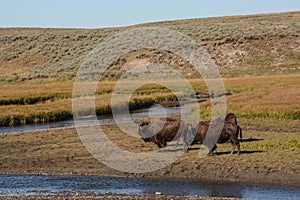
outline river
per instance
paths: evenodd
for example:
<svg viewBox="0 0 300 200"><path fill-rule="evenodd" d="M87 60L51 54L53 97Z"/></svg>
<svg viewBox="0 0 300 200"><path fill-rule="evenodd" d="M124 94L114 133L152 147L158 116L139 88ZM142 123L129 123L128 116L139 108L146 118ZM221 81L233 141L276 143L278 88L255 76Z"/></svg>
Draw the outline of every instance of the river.
<svg viewBox="0 0 300 200"><path fill-rule="evenodd" d="M66 121L62 121L50 123L38 124L30 124L21 126L7 127L0 127L0 134L14 133L16 132L33 131L47 129L61 128L70 127L74 126L74 121L72 120L68 120ZM182 111L180 107L174 107L164 108L162 111L161 107L152 107L151 112L152 113L149 113L149 109L142 109L135 112L131 114L132 121L141 118L145 118L149 116L149 114L152 116L159 116L167 114L170 115L174 114L178 114ZM79 120L75 120L77 125L81 125L88 124L98 122L102 124L105 124L114 123L114 121L110 115L106 115L108 116L102 116L98 121L92 120L87 117ZM126 121L125 117L124 116L124 121ZM121 117L123 116L119 116L117 117Z"/></svg>
<svg viewBox="0 0 300 200"><path fill-rule="evenodd" d="M295 188L262 186L254 185L232 184L209 184L191 181L166 180L131 178L127 178L95 176L82 176L32 175L0 175L0 197L11 196L15 196L68 195L73 195L77 194L84 195L102 195L106 194L129 195L155 195L156 192L160 192L165 195L190 196L221 197L227 197L253 199L279 199L292 200L299 199L300 193L300 189Z"/></svg>

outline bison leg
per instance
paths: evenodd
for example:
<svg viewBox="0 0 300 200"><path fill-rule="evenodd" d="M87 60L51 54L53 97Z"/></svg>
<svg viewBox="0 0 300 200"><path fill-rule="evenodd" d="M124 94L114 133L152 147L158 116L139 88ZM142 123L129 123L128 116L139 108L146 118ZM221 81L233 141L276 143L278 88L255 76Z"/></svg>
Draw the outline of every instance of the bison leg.
<svg viewBox="0 0 300 200"><path fill-rule="evenodd" d="M153 137L153 141L156 145L157 144L158 147L161 148L162 148L162 145L161 138L156 135L154 136Z"/></svg>
<svg viewBox="0 0 300 200"><path fill-rule="evenodd" d="M184 144L183 146L183 150L184 152L188 151L189 147L188 145Z"/></svg>
<svg viewBox="0 0 300 200"><path fill-rule="evenodd" d="M183 151L185 152L189 149L190 143L191 138L192 138L195 131L192 126L191 124L187 124L186 129L185 128L184 132L181 133L181 137L183 142Z"/></svg>
<svg viewBox="0 0 300 200"><path fill-rule="evenodd" d="M158 140L157 144L159 148L162 148L162 146L160 142Z"/></svg>
<svg viewBox="0 0 300 200"><path fill-rule="evenodd" d="M161 141L158 141L157 144L159 148L165 147L167 144L165 140Z"/></svg>
<svg viewBox="0 0 300 200"><path fill-rule="evenodd" d="M164 148L167 144L166 140L163 136L163 146Z"/></svg>
<svg viewBox="0 0 300 200"><path fill-rule="evenodd" d="M183 142L183 151L186 152L188 151L189 147L188 142L187 144L184 140ZM176 148L177 147L179 143L177 140Z"/></svg>
<svg viewBox="0 0 300 200"><path fill-rule="evenodd" d="M176 147L179 145L181 137L184 143L184 140L183 135L181 135L175 140L177 140L176 145Z"/></svg>
<svg viewBox="0 0 300 200"><path fill-rule="evenodd" d="M237 147L237 153L239 156L240 152L240 144L238 144Z"/></svg>
<svg viewBox="0 0 300 200"><path fill-rule="evenodd" d="M236 146L237 148L237 154L241 153L240 152L240 144L238 140L236 139L234 139L230 141L232 146L232 149L231 154L233 154L235 149Z"/></svg>
<svg viewBox="0 0 300 200"><path fill-rule="evenodd" d="M211 156L212 156L214 151L216 150L217 146L215 144L214 146L210 151L208 155Z"/></svg>
<svg viewBox="0 0 300 200"><path fill-rule="evenodd" d="M235 147L234 143L231 142L232 148L232 150L230 154L233 154L234 152Z"/></svg>

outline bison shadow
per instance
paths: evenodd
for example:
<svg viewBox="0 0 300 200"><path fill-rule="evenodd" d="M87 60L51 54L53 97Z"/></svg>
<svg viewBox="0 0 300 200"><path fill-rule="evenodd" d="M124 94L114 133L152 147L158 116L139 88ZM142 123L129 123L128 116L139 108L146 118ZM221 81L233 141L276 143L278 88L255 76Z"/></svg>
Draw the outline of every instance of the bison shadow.
<svg viewBox="0 0 300 200"><path fill-rule="evenodd" d="M161 148L157 150L157 152L162 153L170 153L175 152L173 153L178 152L183 152L183 151L182 147L181 149L173 149Z"/></svg>
<svg viewBox="0 0 300 200"><path fill-rule="evenodd" d="M258 153L262 153L266 151L258 150L242 150L241 149L240 154L249 154ZM231 154L231 151L227 151L223 152L214 152L214 155L220 155ZM235 151L234 154L237 154Z"/></svg>
<svg viewBox="0 0 300 200"><path fill-rule="evenodd" d="M188 149L188 151L192 151L201 149L201 147L191 147Z"/></svg>
<svg viewBox="0 0 300 200"><path fill-rule="evenodd" d="M257 138L246 138L248 139L244 139L239 142L252 142L264 140L265 139Z"/></svg>

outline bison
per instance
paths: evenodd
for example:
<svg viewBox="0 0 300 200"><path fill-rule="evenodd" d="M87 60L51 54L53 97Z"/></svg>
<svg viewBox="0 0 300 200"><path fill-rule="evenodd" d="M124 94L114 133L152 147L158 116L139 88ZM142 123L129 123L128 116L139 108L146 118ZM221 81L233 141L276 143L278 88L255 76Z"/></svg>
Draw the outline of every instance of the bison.
<svg viewBox="0 0 300 200"><path fill-rule="evenodd" d="M242 130L238 124L237 121L237 119L234 113L230 113L226 115L225 120L225 124L229 123L233 124L237 126L237 131L236 134L235 132L237 139L239 134L240 138L240 141L242 141Z"/></svg>
<svg viewBox="0 0 300 200"><path fill-rule="evenodd" d="M216 133L221 130L221 132L217 141L217 143L224 143L229 141L232 145L232 148L231 155L234 151L235 147L237 148L237 152L239 155L240 151L240 146L238 138L238 134L242 140L242 129L237 125L237 121L236 117L233 113L229 113L225 118L220 117L213 121L204 121L199 123L193 130L194 133L187 132L187 134L194 136L194 137L193 141L189 143L189 141L185 140L184 141L184 142L186 146L189 144L193 145L194 144L199 143L203 144L205 138L209 129L210 128L211 128L211 132L212 134ZM214 145L214 146L210 152L210 155L216 149L216 145ZM209 137L213 138L215 136L211 135ZM207 138L206 141L207 142L211 139ZM190 136L185 136L188 137L192 137Z"/></svg>
<svg viewBox="0 0 300 200"><path fill-rule="evenodd" d="M177 140L177 145L181 137L184 141L185 140L184 136L187 135L184 133L188 131L192 132L192 126L189 124L184 123L183 121L176 118L167 117L165 118L160 118L150 119L150 118L140 124L138 133L145 142L152 142L156 144L160 148L167 146L167 142L174 141L172 140ZM184 144L184 150L187 150L187 147L185 141Z"/></svg>
<svg viewBox="0 0 300 200"><path fill-rule="evenodd" d="M238 129L238 125L229 123L226 123L224 127L218 140L218 143L223 143L229 141L230 141L231 145L232 145L232 149L231 153L232 155L236 146L237 149L237 154L241 153L240 152L240 145L239 141L237 137L237 133L239 128Z"/></svg>

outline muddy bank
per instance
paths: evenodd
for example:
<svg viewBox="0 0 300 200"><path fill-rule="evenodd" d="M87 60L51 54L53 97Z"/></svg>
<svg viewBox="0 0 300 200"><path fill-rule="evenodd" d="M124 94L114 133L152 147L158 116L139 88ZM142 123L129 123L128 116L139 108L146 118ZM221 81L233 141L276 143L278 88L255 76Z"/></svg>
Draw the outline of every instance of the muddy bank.
<svg viewBox="0 0 300 200"><path fill-rule="evenodd" d="M13 135L0 135L0 174L67 174L90 175L131 177L141 177L165 179L175 179L194 180L204 182L227 182L285 186L300 187L300 168L298 163L300 150L299 146L300 134L294 133L277 133L253 131L244 131L244 137L245 141L241 145L241 155L230 155L231 148L230 144L225 144L219 145L215 155L201 159L199 157L199 146L195 145L180 158L168 166L157 171L140 174L136 174L121 172L110 168L96 160L86 149L80 140L75 129L69 128L67 129L60 129L12 134ZM141 139L124 134L116 127L112 125L105 125L103 128L106 134L114 144L125 150L135 152L147 152L157 150L157 146L149 143L144 143Z"/></svg>

